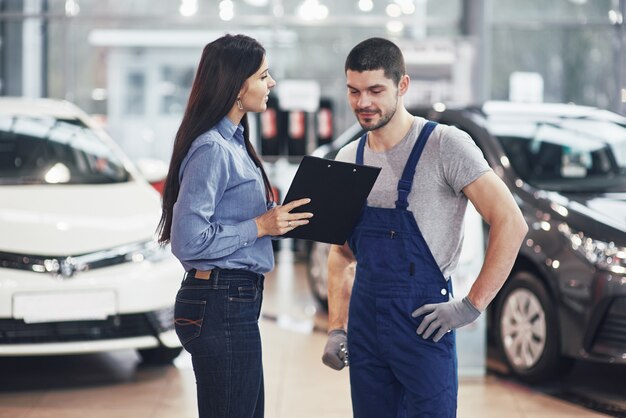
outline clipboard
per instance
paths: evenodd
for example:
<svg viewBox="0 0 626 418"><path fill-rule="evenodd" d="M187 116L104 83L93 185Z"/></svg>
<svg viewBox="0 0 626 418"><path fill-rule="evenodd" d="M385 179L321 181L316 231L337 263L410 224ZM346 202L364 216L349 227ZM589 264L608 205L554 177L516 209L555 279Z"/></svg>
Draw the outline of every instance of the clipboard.
<svg viewBox="0 0 626 418"><path fill-rule="evenodd" d="M284 234L285 237L297 238L340 245L344 244L359 218L363 206L382 168L360 165L304 155L290 187L284 200L284 204L303 198L311 198L311 203L295 208L292 213L310 212L314 214L307 225L300 226Z"/></svg>

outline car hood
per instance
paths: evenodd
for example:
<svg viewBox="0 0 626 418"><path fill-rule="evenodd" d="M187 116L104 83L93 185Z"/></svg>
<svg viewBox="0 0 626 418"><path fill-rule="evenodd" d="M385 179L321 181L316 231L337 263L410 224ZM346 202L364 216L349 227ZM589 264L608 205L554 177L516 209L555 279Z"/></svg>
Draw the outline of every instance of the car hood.
<svg viewBox="0 0 626 418"><path fill-rule="evenodd" d="M153 238L160 215L160 199L158 193L145 183L138 181L130 181L125 183L100 185L36 185L0 186L0 251L30 255L78 255Z"/></svg>
<svg viewBox="0 0 626 418"><path fill-rule="evenodd" d="M551 193L550 200L555 203L567 209L565 212L556 207L556 211L562 215L566 213L566 218L571 227L584 232L593 238L616 242L621 245L626 244L626 193L601 193L589 194L571 193L563 194Z"/></svg>

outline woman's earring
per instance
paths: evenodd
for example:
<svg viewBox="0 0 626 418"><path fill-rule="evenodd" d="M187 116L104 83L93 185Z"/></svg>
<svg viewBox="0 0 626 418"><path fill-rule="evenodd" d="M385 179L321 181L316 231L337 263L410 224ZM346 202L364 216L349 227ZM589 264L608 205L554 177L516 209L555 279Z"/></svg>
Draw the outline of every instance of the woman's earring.
<svg viewBox="0 0 626 418"><path fill-rule="evenodd" d="M239 110L243 110L244 109L241 101L241 98L237 98L236 102L239 109Z"/></svg>

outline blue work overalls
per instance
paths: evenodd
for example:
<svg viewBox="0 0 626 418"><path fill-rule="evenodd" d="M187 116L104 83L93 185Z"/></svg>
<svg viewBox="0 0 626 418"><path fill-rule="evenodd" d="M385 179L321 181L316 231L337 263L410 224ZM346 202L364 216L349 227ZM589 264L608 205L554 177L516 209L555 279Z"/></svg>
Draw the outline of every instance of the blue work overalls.
<svg viewBox="0 0 626 418"><path fill-rule="evenodd" d="M351 390L354 418L434 417L441 418L455 417L457 401L457 370L454 332L449 332L437 343L417 335L416 330L424 317L412 318L411 313L423 304L449 301L451 281L445 279L420 231L413 214L409 211L407 199L411 189L416 167L425 145L437 123L428 122L423 128L409 157L398 185L398 198L395 208L379 208L366 206L348 243L357 260L356 275L349 306L348 336ZM356 163L362 165L367 133L361 139L358 147ZM428 216L439 216L434 212Z"/></svg>

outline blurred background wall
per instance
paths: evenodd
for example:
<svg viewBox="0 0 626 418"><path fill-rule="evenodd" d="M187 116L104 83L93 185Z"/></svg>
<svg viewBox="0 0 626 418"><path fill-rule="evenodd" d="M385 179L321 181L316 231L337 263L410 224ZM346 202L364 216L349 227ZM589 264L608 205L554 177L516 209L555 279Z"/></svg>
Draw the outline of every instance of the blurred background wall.
<svg viewBox="0 0 626 418"><path fill-rule="evenodd" d="M259 39L267 48L271 71L278 82L277 97L283 80L312 82L319 87L301 91L310 100L327 103L331 110L332 132L340 132L355 121L345 102L344 58L354 45L369 36L390 37L403 48L412 80L408 105L441 102L476 103L489 99L564 102L592 105L623 113L624 58L623 0L296 0L0 0L0 95L64 98L74 102L89 113L98 116L131 157L154 157L167 160L203 45L225 33L245 33ZM305 116L302 123L319 124L319 117ZM306 151L317 145L313 140Z"/></svg>

